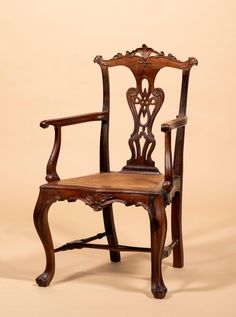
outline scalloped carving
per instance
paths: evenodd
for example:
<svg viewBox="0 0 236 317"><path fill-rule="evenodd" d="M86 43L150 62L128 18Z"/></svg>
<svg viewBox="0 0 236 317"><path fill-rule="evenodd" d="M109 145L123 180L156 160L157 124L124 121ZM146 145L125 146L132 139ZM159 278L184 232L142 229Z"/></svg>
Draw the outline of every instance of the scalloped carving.
<svg viewBox="0 0 236 317"><path fill-rule="evenodd" d="M104 207L109 205L115 202L120 203L122 203L128 206L135 205L136 207L141 206L145 209L149 211L149 208L147 204L142 200L144 199L135 199L128 196L124 199L120 197L115 194L99 192L85 192L87 191L78 192L77 194L73 193L69 194L69 193L65 194L60 190L51 190L47 192L47 196L48 196L45 203L51 205L51 204L56 202L57 201L63 201L67 200L69 202L75 202L79 200L83 202L87 205L91 207L95 211L99 211L103 209Z"/></svg>
<svg viewBox="0 0 236 317"><path fill-rule="evenodd" d="M79 198L84 201L86 205L88 205L96 211L99 211L104 207L110 203L108 202L114 199L114 196L108 193L101 193L93 192L95 193L88 192L85 193L81 193L81 195Z"/></svg>
<svg viewBox="0 0 236 317"><path fill-rule="evenodd" d="M97 63L102 66L107 66L107 64L103 59L101 55L97 55L94 59L94 63Z"/></svg>
<svg viewBox="0 0 236 317"><path fill-rule="evenodd" d="M147 63L147 59L150 57L154 56L155 57L163 57L167 58L171 60L179 61L175 56L169 53L167 56L163 51L159 52L158 52L144 44L143 43L142 47L136 49L130 52L128 50L124 56L122 53L118 53L112 58L114 59L118 59L124 57L129 57L136 56L140 57L140 62L143 63Z"/></svg>
<svg viewBox="0 0 236 317"><path fill-rule="evenodd" d="M158 58L162 58L166 60L166 62L170 61L170 63L164 63L164 67L166 66L175 67L179 69L190 69L193 65L197 65L198 61L194 57L190 57L185 61L178 60L172 53L166 54L162 51L159 52L151 48L144 44L142 46L132 51L128 51L124 54L118 53L112 58L108 60L105 60L99 55L95 57L94 62L99 64L102 67L106 67L120 65L124 65L128 67L134 72L134 68L132 65L128 65L127 59L132 57L137 58L137 63L146 65L151 64L158 64ZM124 63L121 61L124 59Z"/></svg>

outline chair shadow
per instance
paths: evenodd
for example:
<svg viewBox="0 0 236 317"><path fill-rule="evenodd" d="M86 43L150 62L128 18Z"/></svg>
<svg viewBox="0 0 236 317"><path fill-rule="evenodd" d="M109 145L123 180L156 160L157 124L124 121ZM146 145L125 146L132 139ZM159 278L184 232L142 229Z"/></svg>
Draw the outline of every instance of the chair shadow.
<svg viewBox="0 0 236 317"><path fill-rule="evenodd" d="M185 252L186 263L184 269L176 269L172 267L172 257L163 261L163 274L167 289L170 282L175 288L170 288L166 298L169 299L174 293L191 292L198 292L222 289L236 283L236 251L234 241L236 241L236 231L226 229L232 229L232 222L223 224L222 222L211 228L211 234L213 231L215 238L209 237L209 228L206 227L199 230L198 235L194 233L186 235ZM78 250L78 261L73 266L73 271L75 270L74 266L78 267L78 273L69 274L64 278L59 271L51 285L60 285L71 281L86 284L95 284L125 291L142 293L151 299L150 284L150 254L138 253L123 253L121 262L117 263L111 263L108 258L107 253L98 253L101 251L89 251L87 250L81 266ZM34 268L38 266L38 262L42 260L42 253L36 253L20 255L13 261L0 262L0 274L1 278L29 281L36 285L34 281L35 273ZM98 265L94 260L94 254L101 254L98 261L105 261ZM63 269L63 275L68 273L64 270L69 267L65 265Z"/></svg>
<svg viewBox="0 0 236 317"><path fill-rule="evenodd" d="M86 267L86 271L82 271L71 274L61 279L54 282L54 284L63 284L72 281L80 283L90 284L105 285L110 288L123 290L133 292L142 292L137 281L143 280L149 284L149 277L145 275L145 270L141 269L147 265L149 270L150 260L150 255L146 254L139 254L135 253L131 254L121 254L121 261L117 263L110 262L109 257L105 253L100 253L106 262L88 269ZM93 259L91 255L91 262Z"/></svg>
<svg viewBox="0 0 236 317"><path fill-rule="evenodd" d="M179 287L177 290L173 290L169 293L194 292L210 291L224 288L236 284L236 248L234 242L236 240L235 219L231 218L224 221L220 221L211 226L211 228L207 227L200 229L186 235L185 252L186 263L184 269L175 269L170 271L170 279L176 279L176 275L179 277ZM173 266L170 262L167 266Z"/></svg>

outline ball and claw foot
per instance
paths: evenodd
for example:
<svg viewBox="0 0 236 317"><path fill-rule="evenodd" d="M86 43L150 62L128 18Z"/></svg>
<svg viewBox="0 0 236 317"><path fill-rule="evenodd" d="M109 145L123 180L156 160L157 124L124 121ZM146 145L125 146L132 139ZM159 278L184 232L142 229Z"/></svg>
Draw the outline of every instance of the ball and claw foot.
<svg viewBox="0 0 236 317"><path fill-rule="evenodd" d="M41 287L45 287L49 286L50 283L52 278L51 279L49 273L45 272L43 273L36 278L36 283L39 284L37 285Z"/></svg>
<svg viewBox="0 0 236 317"><path fill-rule="evenodd" d="M163 299L165 296L167 292L167 288L165 286L159 285L160 286L154 285L156 286L152 287L152 293L154 297L155 298L159 299Z"/></svg>

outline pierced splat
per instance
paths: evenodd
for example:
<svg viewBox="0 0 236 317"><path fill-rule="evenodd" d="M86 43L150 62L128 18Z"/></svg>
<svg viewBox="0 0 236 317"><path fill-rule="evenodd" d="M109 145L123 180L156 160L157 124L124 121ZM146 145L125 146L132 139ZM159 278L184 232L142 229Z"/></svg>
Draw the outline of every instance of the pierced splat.
<svg viewBox="0 0 236 317"><path fill-rule="evenodd" d="M129 146L131 150L131 158L127 161L127 165L123 169L123 170L150 171L159 173L159 170L155 166L155 162L152 160L151 155L155 147L156 142L154 136L152 132L152 128L155 118L163 103L164 99L164 93L162 89L153 87L153 79L150 83L145 77L141 81L137 79L137 88L132 88L128 89L127 94L127 100L133 116L134 122L134 128L133 132L130 137L129 142ZM144 87L144 83L148 83L148 87Z"/></svg>
<svg viewBox="0 0 236 317"><path fill-rule="evenodd" d="M170 53L166 55L163 51L159 52L152 49L144 44L140 47L132 51L128 51L124 54L118 53L111 59L107 60L103 59L101 55L95 57L94 61L100 65L102 71L103 81L103 111L109 112L110 102L110 97L108 67L124 66L130 69L134 76L136 81L136 88L130 88L127 92L127 98L129 106L131 110L134 121L134 129L129 140L129 146L131 150L131 158L127 161L127 165L123 167L122 171L144 171L160 173L151 157L153 151L155 147L155 139L152 132L152 128L155 118L163 103L164 99L164 94L161 88L154 88L154 81L156 76L161 69L165 67L171 67L183 70L183 74L188 74L192 66L197 64L197 60L192 57L183 62ZM109 163L108 153L102 152L101 157L101 171L109 171ZM101 137L101 144L108 144L108 126L104 122ZM148 84L146 90L144 87L144 81ZM105 146L101 148L106 149Z"/></svg>
<svg viewBox="0 0 236 317"><path fill-rule="evenodd" d="M162 68L167 67L177 68L183 70L183 78L185 78L193 65L197 65L197 61L194 57L190 57L184 63L171 54L166 55L163 51L158 52L144 44L142 46L132 51L128 51L124 54L118 53L112 58L108 60L103 59L101 55L95 57L94 62L99 64L102 70L103 86L103 110L109 113L110 103L109 74L107 68L119 66L124 66L130 69L134 76L136 81L136 88L130 88L127 92L127 100L134 119L134 129L129 140L129 145L131 152L131 157L127 162L126 166L123 167L122 171L143 171L160 173L151 157L153 151L155 147L155 139L152 130L153 123L158 112L164 101L164 93L161 88L154 88L155 77ZM101 171L106 172L110 170L109 164L108 145L108 123L104 123L101 135L101 152L100 161ZM148 83L146 90L143 85L145 81ZM181 114L186 111L181 110Z"/></svg>

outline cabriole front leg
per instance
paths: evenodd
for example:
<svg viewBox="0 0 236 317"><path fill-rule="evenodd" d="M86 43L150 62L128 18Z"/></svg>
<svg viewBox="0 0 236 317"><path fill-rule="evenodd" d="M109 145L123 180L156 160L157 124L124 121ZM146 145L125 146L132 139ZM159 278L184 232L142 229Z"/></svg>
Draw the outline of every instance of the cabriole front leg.
<svg viewBox="0 0 236 317"><path fill-rule="evenodd" d="M41 189L35 208L34 213L34 224L40 239L42 242L45 251L46 257L46 266L44 272L36 278L36 282L40 287L45 287L49 285L54 275L55 269L55 260L53 243L48 222L48 210L52 203L57 200L52 198L47 191Z"/></svg>
<svg viewBox="0 0 236 317"><path fill-rule="evenodd" d="M162 273L162 259L165 241L166 237L167 225L165 209L163 198L160 195L151 199L149 206L149 210L151 233L151 289L154 297L160 299L164 298L166 294L167 290L163 280Z"/></svg>

